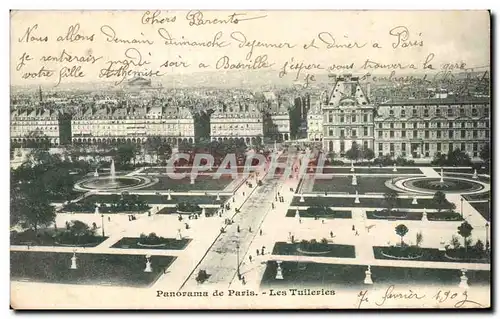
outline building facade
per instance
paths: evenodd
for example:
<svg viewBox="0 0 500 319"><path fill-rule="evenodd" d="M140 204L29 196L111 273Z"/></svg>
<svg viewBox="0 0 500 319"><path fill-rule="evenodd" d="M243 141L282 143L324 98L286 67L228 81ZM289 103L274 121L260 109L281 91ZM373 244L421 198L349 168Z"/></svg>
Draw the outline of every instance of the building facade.
<svg viewBox="0 0 500 319"><path fill-rule="evenodd" d="M99 108L89 108L84 110L73 116L72 123L72 139L73 143L82 143L86 144L103 143L113 144L126 142L139 143L143 142L149 137L157 136L162 137L164 141L173 144L183 141L194 142L194 122L191 113L187 108L165 107L160 106L135 108L136 107L117 108L106 106L102 106Z"/></svg>
<svg viewBox="0 0 500 319"><path fill-rule="evenodd" d="M335 83L332 90L322 96L321 106L323 115L323 148L328 152L334 152L342 157L344 156L346 151L350 149L355 142L361 147L374 149L374 112L376 108L369 100L357 78L350 75L335 77Z"/></svg>
<svg viewBox="0 0 500 319"><path fill-rule="evenodd" d="M472 158L477 158L482 147L490 141L490 101L488 97L458 97L440 93L432 98L420 99L390 100L378 105L371 104L368 96L371 92L368 85L364 90L356 77L347 75L337 77L333 90L321 96L321 106L324 150L344 156L346 151L356 142L360 148L371 148L377 157L388 154L393 157L420 158L432 159L436 154L445 154L452 150L458 149L466 153ZM317 127L312 122L308 127L310 140L317 139ZM312 113L308 116L310 121L317 120Z"/></svg>
<svg viewBox="0 0 500 319"><path fill-rule="evenodd" d="M12 143L18 145L25 147L31 142L39 142L42 140L46 140L49 145L56 146L60 144L61 136L59 121L61 112L58 110L40 108L19 109L11 112L10 138Z"/></svg>
<svg viewBox="0 0 500 319"><path fill-rule="evenodd" d="M322 142L323 140L323 114L321 102L317 101L310 109L307 116L307 137L309 141Z"/></svg>
<svg viewBox="0 0 500 319"><path fill-rule="evenodd" d="M473 158L478 156L483 145L490 141L490 103L489 98L459 98L442 95L437 98L418 100L392 101L379 105L375 119L375 146L374 150L376 155L383 155L400 156L414 158L431 158L438 154L445 154L454 149L460 149Z"/></svg>

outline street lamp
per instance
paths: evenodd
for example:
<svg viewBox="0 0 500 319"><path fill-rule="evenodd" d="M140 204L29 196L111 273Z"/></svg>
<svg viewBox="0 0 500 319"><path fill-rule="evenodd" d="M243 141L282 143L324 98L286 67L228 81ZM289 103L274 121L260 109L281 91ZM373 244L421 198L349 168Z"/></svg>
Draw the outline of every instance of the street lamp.
<svg viewBox="0 0 500 319"><path fill-rule="evenodd" d="M105 237L104 224L104 214L101 214L101 223L102 233L102 237Z"/></svg>
<svg viewBox="0 0 500 319"><path fill-rule="evenodd" d="M461 209L460 207L461 214L462 219L463 217L463 202L464 200L462 196L460 200L461 204Z"/></svg>
<svg viewBox="0 0 500 319"><path fill-rule="evenodd" d="M241 280L240 266L239 259L239 249L240 247L238 242L236 246L237 252L237 271L238 279Z"/></svg>
<svg viewBox="0 0 500 319"><path fill-rule="evenodd" d="M488 234L489 228L489 224L488 221L485 225L486 233L486 242L485 247L487 252L489 249L489 235L488 237L489 232Z"/></svg>

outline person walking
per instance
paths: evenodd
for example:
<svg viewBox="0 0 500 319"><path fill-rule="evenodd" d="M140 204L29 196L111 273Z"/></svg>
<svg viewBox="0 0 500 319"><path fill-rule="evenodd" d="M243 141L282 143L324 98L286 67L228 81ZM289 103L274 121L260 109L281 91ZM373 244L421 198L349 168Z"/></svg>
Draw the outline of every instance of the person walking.
<svg viewBox="0 0 500 319"><path fill-rule="evenodd" d="M261 237L263 232L261 228L259 232L259 233Z"/></svg>
<svg viewBox="0 0 500 319"><path fill-rule="evenodd" d="M252 257L253 256L249 255L249 261L252 262Z"/></svg>

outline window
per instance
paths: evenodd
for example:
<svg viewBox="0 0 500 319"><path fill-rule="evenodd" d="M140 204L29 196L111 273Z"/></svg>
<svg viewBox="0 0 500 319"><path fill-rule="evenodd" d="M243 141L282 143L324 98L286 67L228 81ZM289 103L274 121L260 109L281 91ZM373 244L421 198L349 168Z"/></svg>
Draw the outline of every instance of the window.
<svg viewBox="0 0 500 319"><path fill-rule="evenodd" d="M390 138L394 138L394 131L390 131Z"/></svg>
<svg viewBox="0 0 500 319"><path fill-rule="evenodd" d="M363 144L363 148L366 149L368 148L368 141L364 141Z"/></svg>
<svg viewBox="0 0 500 319"><path fill-rule="evenodd" d="M345 142L341 141L340 144L340 152L343 153L345 152Z"/></svg>
<svg viewBox="0 0 500 319"><path fill-rule="evenodd" d="M441 138L441 131L438 130L436 133L436 137L439 138Z"/></svg>
<svg viewBox="0 0 500 319"><path fill-rule="evenodd" d="M451 107L448 107L447 111L447 115L449 116L453 116L453 111Z"/></svg>
<svg viewBox="0 0 500 319"><path fill-rule="evenodd" d="M402 124L402 129L405 129L406 127L406 123L402 123L401 126Z"/></svg>
<svg viewBox="0 0 500 319"><path fill-rule="evenodd" d="M465 143L461 143L460 147L461 151L465 151Z"/></svg>
<svg viewBox="0 0 500 319"><path fill-rule="evenodd" d="M489 117L489 109L485 108L484 111L484 115L485 117Z"/></svg>
<svg viewBox="0 0 500 319"><path fill-rule="evenodd" d="M425 124L425 128L429 128L429 124L427 121Z"/></svg>
<svg viewBox="0 0 500 319"><path fill-rule="evenodd" d="M356 115L352 115L351 118L351 122L356 122Z"/></svg>
<svg viewBox="0 0 500 319"><path fill-rule="evenodd" d="M466 131L465 130L461 130L461 138L465 138L466 134Z"/></svg>
<svg viewBox="0 0 500 319"><path fill-rule="evenodd" d="M394 109L393 111L392 106L390 110L389 109L389 114L390 116L394 116Z"/></svg>
<svg viewBox="0 0 500 319"><path fill-rule="evenodd" d="M394 127L394 123L390 123L390 128L393 129Z"/></svg>
<svg viewBox="0 0 500 319"><path fill-rule="evenodd" d="M485 122L486 129L487 128L489 128L489 122Z"/></svg>
<svg viewBox="0 0 500 319"><path fill-rule="evenodd" d="M364 127L364 136L368 136L368 127Z"/></svg>
<svg viewBox="0 0 500 319"><path fill-rule="evenodd" d="M340 137L345 137L345 132L343 128L341 129L340 130Z"/></svg>
<svg viewBox="0 0 500 319"><path fill-rule="evenodd" d="M417 110L414 108L412 111L413 116L417 116Z"/></svg>
<svg viewBox="0 0 500 319"><path fill-rule="evenodd" d="M425 143L424 146L425 151L428 151L429 149L429 143Z"/></svg>
<svg viewBox="0 0 500 319"><path fill-rule="evenodd" d="M390 143L390 153L391 157L394 157L394 143Z"/></svg>
<svg viewBox="0 0 500 319"><path fill-rule="evenodd" d="M477 116L478 113L476 108L473 108L472 111L472 116Z"/></svg>
<svg viewBox="0 0 500 319"><path fill-rule="evenodd" d="M441 110L442 109L438 108L436 110L436 116L441 116Z"/></svg>
<svg viewBox="0 0 500 319"><path fill-rule="evenodd" d="M474 128L477 128L478 127L478 123L476 122L474 122L473 125Z"/></svg>
<svg viewBox="0 0 500 319"><path fill-rule="evenodd" d="M331 127L329 130L329 136L333 136L334 135L334 131Z"/></svg>
<svg viewBox="0 0 500 319"><path fill-rule="evenodd" d="M473 130L473 138L477 138L477 130Z"/></svg>
<svg viewBox="0 0 500 319"><path fill-rule="evenodd" d="M454 131L450 130L449 129L448 138L453 138L453 132Z"/></svg>
<svg viewBox="0 0 500 319"><path fill-rule="evenodd" d="M478 144L477 143L473 143L473 150L475 153L478 149Z"/></svg>
<svg viewBox="0 0 500 319"><path fill-rule="evenodd" d="M437 122L437 128L441 128L441 122Z"/></svg>
<svg viewBox="0 0 500 319"><path fill-rule="evenodd" d="M453 128L453 122L449 122L449 126L448 124L449 128Z"/></svg>
<svg viewBox="0 0 500 319"><path fill-rule="evenodd" d="M401 117L406 117L406 114L405 109L402 109L401 112Z"/></svg>
<svg viewBox="0 0 500 319"><path fill-rule="evenodd" d="M461 128L465 128L466 126L465 122L462 122L461 124Z"/></svg>
<svg viewBox="0 0 500 319"><path fill-rule="evenodd" d="M356 129L352 129L352 137L356 137L357 136L357 132Z"/></svg>
<svg viewBox="0 0 500 319"><path fill-rule="evenodd" d="M383 137L383 132L382 131L378 131L378 137L381 138Z"/></svg>
<svg viewBox="0 0 500 319"><path fill-rule="evenodd" d="M448 149L449 151L453 151L454 150L453 143L449 143L448 145Z"/></svg>
<svg viewBox="0 0 500 319"><path fill-rule="evenodd" d="M429 131L426 130L424 133L425 138L429 138Z"/></svg>
<svg viewBox="0 0 500 319"><path fill-rule="evenodd" d="M485 138L489 138L490 134L490 132L489 131L485 131Z"/></svg>
<svg viewBox="0 0 500 319"><path fill-rule="evenodd" d="M437 143L436 145L437 151L439 151L440 153L441 149L441 143Z"/></svg>
<svg viewBox="0 0 500 319"><path fill-rule="evenodd" d="M333 122L333 114L331 113L329 113L328 118L328 122L331 122L329 123Z"/></svg>
<svg viewBox="0 0 500 319"><path fill-rule="evenodd" d="M379 142L378 147L379 152L382 152L383 150L383 145L384 144L380 143Z"/></svg>
<svg viewBox="0 0 500 319"><path fill-rule="evenodd" d="M382 129L383 128L383 124L381 123L379 123L379 129Z"/></svg>
<svg viewBox="0 0 500 319"><path fill-rule="evenodd" d="M404 131L401 131L401 135L402 137L406 137L406 131L402 130Z"/></svg>
<svg viewBox="0 0 500 319"><path fill-rule="evenodd" d="M465 114L465 109L462 105L462 107L460 107L460 116L464 116Z"/></svg>
<svg viewBox="0 0 500 319"><path fill-rule="evenodd" d="M429 116L429 111L426 107L424 110L424 116L427 117Z"/></svg>
<svg viewBox="0 0 500 319"><path fill-rule="evenodd" d="M341 123L345 122L345 119L343 115L341 116L340 117L340 121Z"/></svg>
<svg viewBox="0 0 500 319"><path fill-rule="evenodd" d="M418 131L414 130L413 133L413 138L418 138Z"/></svg>
<svg viewBox="0 0 500 319"><path fill-rule="evenodd" d="M368 114L364 114L363 119L364 122L368 122Z"/></svg>

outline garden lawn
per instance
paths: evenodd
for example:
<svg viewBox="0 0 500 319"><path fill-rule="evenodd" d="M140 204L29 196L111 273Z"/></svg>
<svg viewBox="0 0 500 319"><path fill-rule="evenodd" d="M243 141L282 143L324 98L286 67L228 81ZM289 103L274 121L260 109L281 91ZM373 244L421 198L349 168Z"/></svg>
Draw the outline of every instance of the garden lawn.
<svg viewBox="0 0 500 319"><path fill-rule="evenodd" d="M317 215L318 218L323 219L333 219L337 218L342 219L348 219L352 218L352 212L350 211L333 211L333 212L326 215ZM314 214L309 214L308 212L304 210L300 210L300 217L303 218L314 218ZM286 217L295 217L296 211L297 210L288 210L286 214Z"/></svg>
<svg viewBox="0 0 500 319"><path fill-rule="evenodd" d="M479 202L477 203L470 203L481 215L482 216L488 221L491 221L490 217L491 211L491 201L490 203L486 202Z"/></svg>
<svg viewBox="0 0 500 319"><path fill-rule="evenodd" d="M356 190L358 190L359 194L372 193L383 193L391 189L385 186L385 181L392 179L389 177L380 177L358 176L357 174L357 186L352 186L352 176L332 176L332 179L315 179L313 187L313 191L322 193L327 192L335 192L355 194Z"/></svg>
<svg viewBox="0 0 500 319"><path fill-rule="evenodd" d="M220 178L214 179L213 176L203 175L198 175L195 181L195 184L191 184L189 176L183 179L172 179L167 176L161 176L157 177L159 181L155 184L141 189L142 190L170 190L179 192L194 191L206 191L210 190L215 191L221 191L234 180L230 177L222 176Z"/></svg>
<svg viewBox="0 0 500 319"><path fill-rule="evenodd" d="M360 204L355 204L354 202L355 198L335 197L304 197L304 202L300 202L300 196L295 196L292 201L291 206L305 206L324 205L330 207L357 207L378 208L382 208L386 207L385 199L381 198L360 198ZM405 199L401 198L398 208L405 208L409 209L414 208L421 208L432 209L437 207L431 199L418 199L418 204L412 204L412 199Z"/></svg>
<svg viewBox="0 0 500 319"><path fill-rule="evenodd" d="M86 242L77 242L77 236L74 242L59 242L52 238L52 234L56 231L53 229L44 231L40 230L35 234L29 231L28 232L13 234L11 232L10 241L10 245L25 245L29 244L31 246L61 246L84 247L95 247L104 241L109 237L93 236L92 241Z"/></svg>
<svg viewBox="0 0 500 319"><path fill-rule="evenodd" d="M161 209L155 214L163 215L174 214L178 214L176 207L165 207ZM217 211L219 209L213 208L205 208L206 212L208 216L214 215ZM204 216L200 217L203 218L203 217Z"/></svg>
<svg viewBox="0 0 500 319"><path fill-rule="evenodd" d="M367 266L318 263L291 262L287 261L282 262L281 267L283 271L283 280L275 279L277 266L276 262L268 261L261 282L261 288L287 287L292 288L313 288L322 287L326 288L332 285L346 286L357 289L367 289L363 283ZM372 266L371 269L373 283L387 286L393 284L401 284L405 286L423 284L427 286L433 285L440 287L445 285L454 286L458 286L461 274L461 270L443 269L413 268L397 267L384 267ZM472 286L483 285L489 285L491 282L491 271L483 271L467 270L468 283Z"/></svg>
<svg viewBox="0 0 500 319"><path fill-rule="evenodd" d="M359 174L396 174L400 175L411 174L421 174L423 175L422 171L418 168L397 168L397 172L393 172L393 167L384 167L380 168L375 166L370 168L366 167L358 168L355 167L355 171L351 172L351 165L344 167L333 167L325 166L323 169L323 173L328 174L354 174L352 173Z"/></svg>
<svg viewBox="0 0 500 319"><path fill-rule="evenodd" d="M399 220L421 220L423 216L423 212L413 212L393 211L390 213L386 211L367 211L366 214L368 219L376 219ZM439 212L427 213L427 219L430 221L462 221L463 219L459 213L453 212Z"/></svg>
<svg viewBox="0 0 500 319"><path fill-rule="evenodd" d="M144 272L146 260L144 255L93 254L85 253L77 254L77 270L70 269L72 253L11 251L10 255L11 267L10 275L12 280L56 283L67 284L106 285L141 287L147 287L154 283L176 258L171 256L152 256L151 260L153 272L149 273Z"/></svg>
<svg viewBox="0 0 500 319"><path fill-rule="evenodd" d="M174 238L165 238L161 242L165 246L145 246L139 245L141 239L137 237L123 237L117 242L110 247L112 248L135 249L152 249L175 250L184 250L191 241L191 239L185 238L178 240Z"/></svg>
<svg viewBox="0 0 500 319"><path fill-rule="evenodd" d="M275 255L286 255L303 256L326 257L349 258L355 258L355 247L351 245L328 244L329 252L323 254L313 253L304 253L297 250L301 244L297 243L276 242L274 246L272 254Z"/></svg>
<svg viewBox="0 0 500 319"><path fill-rule="evenodd" d="M486 191L488 192L485 192L478 194L465 195L463 196L467 201L484 200L491 200L491 195L490 191Z"/></svg>
<svg viewBox="0 0 500 319"><path fill-rule="evenodd" d="M169 201L167 195L137 195L139 199L144 201L151 205L158 204L176 204L182 202L188 202L194 204L220 204L225 202L230 196L226 196L220 195L220 201L216 201L217 197L216 195L172 195L171 194L172 200ZM92 195L85 199L91 202L104 203L111 203L113 195Z"/></svg>
<svg viewBox="0 0 500 319"><path fill-rule="evenodd" d="M432 248L421 248L422 257L415 259L411 259L417 261L429 261L438 262L473 263L490 263L487 261L480 260L476 261L456 260L449 259L445 257L445 252L438 249ZM382 251L383 251L390 247L387 247L374 246L373 249L375 258L379 259L400 260L398 259L392 258L382 255Z"/></svg>

